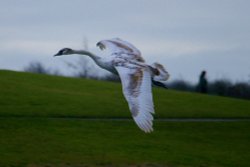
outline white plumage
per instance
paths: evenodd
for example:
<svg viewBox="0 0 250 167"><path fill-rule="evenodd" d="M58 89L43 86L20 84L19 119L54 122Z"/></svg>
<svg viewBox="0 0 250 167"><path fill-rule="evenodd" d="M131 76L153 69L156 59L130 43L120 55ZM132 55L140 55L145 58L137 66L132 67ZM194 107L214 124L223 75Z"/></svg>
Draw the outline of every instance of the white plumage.
<svg viewBox="0 0 250 167"><path fill-rule="evenodd" d="M111 54L109 58L97 56L90 52L82 50L76 50L65 48L59 51L55 56L67 55L72 54L81 54L90 56L100 67L120 76L124 96L128 103L128 105L134 120L140 129L147 133L153 131L153 121L154 107L152 93L152 79L158 81L164 81L169 78L169 74L161 64L157 63L150 65L146 64L144 59L142 58L141 53L136 47L129 43L125 41L118 38L113 38L115 39L103 40L97 43L97 46L102 50L107 48L111 50Z"/></svg>
<svg viewBox="0 0 250 167"><path fill-rule="evenodd" d="M147 68L139 68L131 69L124 67L118 67L120 66L116 67L116 68L121 79L123 89L123 93L127 101L134 120L139 127L146 132L149 132L153 130L152 125L153 116L150 114L154 114L154 109L152 97L151 81L151 77L150 73Z"/></svg>

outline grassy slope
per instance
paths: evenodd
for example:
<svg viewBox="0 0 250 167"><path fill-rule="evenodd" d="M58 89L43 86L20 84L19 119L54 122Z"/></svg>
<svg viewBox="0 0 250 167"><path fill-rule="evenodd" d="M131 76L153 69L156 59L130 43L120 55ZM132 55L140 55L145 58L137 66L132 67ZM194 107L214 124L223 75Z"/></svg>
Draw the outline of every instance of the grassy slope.
<svg viewBox="0 0 250 167"><path fill-rule="evenodd" d="M133 121L86 121L75 119L55 119L47 118L52 116L113 117L130 117L127 105L122 95L120 84L87 80L39 75L6 71L0 71L0 166L60 166L64 167L81 166L85 164L115 166L133 164L150 164L176 166L232 166L250 166L249 157L250 136L249 132L250 122L163 122L155 121L155 132L151 134L145 134L136 127ZM157 116L162 118L167 117L249 117L250 101L187 93L158 89L154 89L154 94ZM22 119L10 116L22 116ZM36 118L29 118L25 116L36 116Z"/></svg>
<svg viewBox="0 0 250 167"><path fill-rule="evenodd" d="M121 91L121 85L117 83L79 79L30 74L26 73L20 73L8 71L0 71L0 116L55 116L108 117L130 117L127 105ZM159 89L153 89L156 112L156 117L164 118L165 117L250 117L250 101L221 97L212 96L190 93L186 93L169 90Z"/></svg>

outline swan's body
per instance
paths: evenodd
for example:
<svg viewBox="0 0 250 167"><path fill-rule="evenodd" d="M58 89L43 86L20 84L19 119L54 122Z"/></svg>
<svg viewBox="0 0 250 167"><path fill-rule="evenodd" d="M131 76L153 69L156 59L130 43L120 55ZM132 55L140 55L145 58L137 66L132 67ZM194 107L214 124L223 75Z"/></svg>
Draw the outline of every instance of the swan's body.
<svg viewBox="0 0 250 167"><path fill-rule="evenodd" d="M107 57L101 57L94 54L90 52L82 50L78 51L67 48L60 50L55 56L74 54L78 54L87 55L93 59L97 65L98 65L102 68L119 75L122 83L123 93L127 101L134 120L139 127L145 132L149 132L153 131L153 118L154 108L152 94L151 80L160 81L164 81L168 79L169 75L162 65L158 63L151 65L146 64L144 59L143 59L139 50L131 44L118 38L114 38L116 39L104 40L97 43L97 46L102 50L108 48L112 51L111 55Z"/></svg>

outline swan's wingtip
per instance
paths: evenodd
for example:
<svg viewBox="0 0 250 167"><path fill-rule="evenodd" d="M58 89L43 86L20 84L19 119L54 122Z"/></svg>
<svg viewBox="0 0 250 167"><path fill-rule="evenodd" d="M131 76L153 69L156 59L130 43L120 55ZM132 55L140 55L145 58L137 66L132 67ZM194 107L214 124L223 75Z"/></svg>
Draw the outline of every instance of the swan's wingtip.
<svg viewBox="0 0 250 167"><path fill-rule="evenodd" d="M104 44L100 41L101 42L99 42L95 45L100 48L102 50L104 50L106 48Z"/></svg>

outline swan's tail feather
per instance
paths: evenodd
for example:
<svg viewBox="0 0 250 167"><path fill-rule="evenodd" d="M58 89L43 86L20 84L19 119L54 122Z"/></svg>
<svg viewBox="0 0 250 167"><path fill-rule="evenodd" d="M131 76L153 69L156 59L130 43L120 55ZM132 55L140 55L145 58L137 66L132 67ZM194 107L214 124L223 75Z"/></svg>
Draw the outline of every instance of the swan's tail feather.
<svg viewBox="0 0 250 167"><path fill-rule="evenodd" d="M162 65L158 63L154 63L150 66L152 67L153 75L153 80L156 81L160 82L161 81L166 81L168 80L170 76L169 74L163 66L164 65Z"/></svg>

